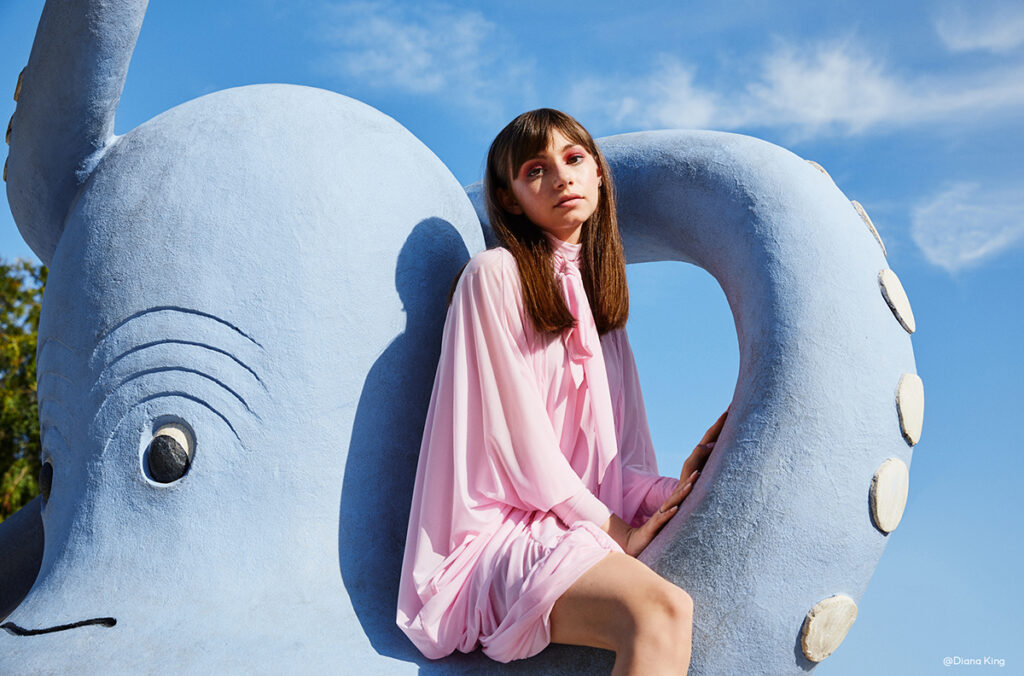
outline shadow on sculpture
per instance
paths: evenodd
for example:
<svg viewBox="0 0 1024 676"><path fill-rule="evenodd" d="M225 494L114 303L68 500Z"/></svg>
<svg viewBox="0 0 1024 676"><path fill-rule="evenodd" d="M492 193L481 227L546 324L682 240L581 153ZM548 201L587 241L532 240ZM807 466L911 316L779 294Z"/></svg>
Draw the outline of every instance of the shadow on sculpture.
<svg viewBox="0 0 1024 676"><path fill-rule="evenodd" d="M445 220L433 218L417 224L400 251L394 280L406 314L406 329L395 338L371 367L364 382L353 425L340 501L338 550L341 575L359 621L373 648L381 655L418 664L422 674L482 672L531 674L555 669L571 652L575 661L591 664L595 670L609 670L613 659L609 652L554 645L530 660L501 665L478 652L467 654L457 653L438 661L426 659L399 629L395 621L399 581L422 432L439 355L450 284L470 256L458 231Z"/></svg>
<svg viewBox="0 0 1024 676"><path fill-rule="evenodd" d="M20 603L27 594L38 574L43 552L43 528L40 513L43 498L37 497L4 521L0 530L0 550L3 554L0 563L0 621L6 618Z"/></svg>
<svg viewBox="0 0 1024 676"><path fill-rule="evenodd" d="M393 340L369 370L363 386L355 416L340 501L338 550L341 575L360 623L376 652L397 659L428 662L396 626L395 617L399 579L422 431L439 354L448 293L452 279L470 257L462 238L451 224L436 217L417 223L399 253L394 281L406 315L405 330Z"/></svg>

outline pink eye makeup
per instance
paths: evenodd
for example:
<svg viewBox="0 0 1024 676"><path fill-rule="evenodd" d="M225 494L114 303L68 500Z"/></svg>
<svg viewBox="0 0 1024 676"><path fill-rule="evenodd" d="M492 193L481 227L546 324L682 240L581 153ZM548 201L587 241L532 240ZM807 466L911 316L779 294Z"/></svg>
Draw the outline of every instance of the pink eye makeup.
<svg viewBox="0 0 1024 676"><path fill-rule="evenodd" d="M540 175L543 170L543 164L539 162L526 162L523 166L520 173L524 177L534 177Z"/></svg>

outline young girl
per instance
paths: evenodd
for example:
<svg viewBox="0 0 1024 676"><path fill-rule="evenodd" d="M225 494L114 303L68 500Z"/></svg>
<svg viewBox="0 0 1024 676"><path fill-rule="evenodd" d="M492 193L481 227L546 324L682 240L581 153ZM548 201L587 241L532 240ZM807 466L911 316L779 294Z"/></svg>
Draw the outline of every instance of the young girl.
<svg viewBox="0 0 1024 676"><path fill-rule="evenodd" d="M441 353L421 448L399 594L397 623L427 658L480 648L493 659L505 662L532 656L552 642L599 647L616 651L615 673L680 674L689 664L692 609L690 596L635 559L673 514L691 489L720 432L725 414L712 426L684 464L680 480L658 476L637 374L624 328L629 310L625 265L616 219L612 181L606 162L588 132L568 114L542 108L519 116L498 134L488 153L485 187L490 221L502 247L480 253L469 262L456 286L446 320Z"/></svg>

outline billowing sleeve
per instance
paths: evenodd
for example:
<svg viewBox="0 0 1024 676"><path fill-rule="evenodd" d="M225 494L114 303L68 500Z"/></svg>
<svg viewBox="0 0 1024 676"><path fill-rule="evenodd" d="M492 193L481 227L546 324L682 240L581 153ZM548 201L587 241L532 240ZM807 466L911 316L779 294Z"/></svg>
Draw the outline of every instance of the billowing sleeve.
<svg viewBox="0 0 1024 676"><path fill-rule="evenodd" d="M424 451L454 453L453 466L459 491L471 506L497 503L528 511L553 511L568 525L580 519L589 519L601 526L611 513L587 488L561 452L531 364L516 266L509 253L495 249L474 257L464 271L455 291L446 325Z"/></svg>
<svg viewBox="0 0 1024 676"><path fill-rule="evenodd" d="M657 511L678 484L678 479L660 476L646 416L637 368L625 329L618 329L602 336L602 345L607 371L622 469L623 503L624 520L638 526Z"/></svg>

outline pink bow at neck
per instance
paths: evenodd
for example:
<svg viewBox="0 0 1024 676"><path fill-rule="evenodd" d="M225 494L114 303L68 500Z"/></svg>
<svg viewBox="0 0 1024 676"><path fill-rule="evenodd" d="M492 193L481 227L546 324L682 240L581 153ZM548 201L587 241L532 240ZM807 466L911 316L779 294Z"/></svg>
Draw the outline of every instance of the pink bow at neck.
<svg viewBox="0 0 1024 676"><path fill-rule="evenodd" d="M570 360L569 369L575 385L579 389L584 377L583 364L594 355L594 351L599 342L599 337L596 330L578 264L556 252L555 257L556 275L569 311L576 320L575 326L562 332L562 339Z"/></svg>

